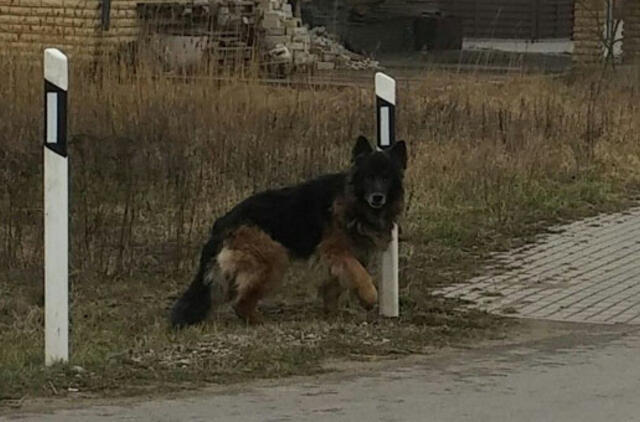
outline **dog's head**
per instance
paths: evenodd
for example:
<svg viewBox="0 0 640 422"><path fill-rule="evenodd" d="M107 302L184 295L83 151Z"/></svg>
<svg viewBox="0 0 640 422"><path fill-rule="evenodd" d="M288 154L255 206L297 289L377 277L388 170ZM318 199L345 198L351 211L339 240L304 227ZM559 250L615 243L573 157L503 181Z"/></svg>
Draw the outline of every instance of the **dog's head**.
<svg viewBox="0 0 640 422"><path fill-rule="evenodd" d="M359 136L352 151L352 158L351 181L353 192L357 199L367 204L371 209L378 210L402 198L403 193L403 177L407 162L407 154L405 142L401 141L397 142L391 147L382 151L375 151L369 142L364 136Z"/></svg>

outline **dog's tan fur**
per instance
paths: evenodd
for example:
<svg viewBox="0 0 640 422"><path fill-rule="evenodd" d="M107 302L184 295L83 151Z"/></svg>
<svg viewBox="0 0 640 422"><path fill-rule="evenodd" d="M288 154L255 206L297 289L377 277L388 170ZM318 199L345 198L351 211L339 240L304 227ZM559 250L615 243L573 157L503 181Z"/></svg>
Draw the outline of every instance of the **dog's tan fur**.
<svg viewBox="0 0 640 422"><path fill-rule="evenodd" d="M235 297L234 309L238 315L249 323L259 323L261 319L256 309L258 302L280 283L289 265L289 258L285 247L271 238L268 234L258 228L249 226L241 226L228 236L208 273L207 278L211 281L218 273L225 281L230 281L234 284L226 287L226 297ZM367 307L373 307L377 302L378 294L370 274L360 261L362 253L349 234L344 215L344 201L339 198L333 206L334 221L325 231L317 253L320 262L327 266L330 277L321 287L325 310L332 311L336 309L338 298L344 290L352 290L356 292L362 304ZM384 242L386 238L374 242Z"/></svg>
<svg viewBox="0 0 640 422"><path fill-rule="evenodd" d="M237 293L234 308L238 315L250 323L256 323L261 320L256 310L257 303L263 296L276 287L284 275L289 263L289 259L286 249L263 231L255 227L241 226L230 235L216 259L219 267L225 280L235 280L235 285L230 287Z"/></svg>

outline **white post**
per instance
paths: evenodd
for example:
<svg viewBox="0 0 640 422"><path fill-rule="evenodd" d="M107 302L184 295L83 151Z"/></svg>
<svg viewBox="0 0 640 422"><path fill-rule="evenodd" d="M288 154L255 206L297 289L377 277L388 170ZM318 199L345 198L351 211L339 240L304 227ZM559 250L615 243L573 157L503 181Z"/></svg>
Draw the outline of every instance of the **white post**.
<svg viewBox="0 0 640 422"><path fill-rule="evenodd" d="M66 120L68 77L68 59L60 50L49 48L44 50L44 68L45 90L44 98L45 114L44 155L44 271L45 293L45 364L48 366L56 362L67 362L69 353L68 330L69 326L68 295L68 167L66 135Z"/></svg>
<svg viewBox="0 0 640 422"><path fill-rule="evenodd" d="M609 51L609 45L605 46L603 44L603 55L606 60L609 53L613 55L612 59L618 59L623 54L624 40L624 21L621 17L621 13L617 10L618 8L614 0L605 1L605 21L603 30L604 42L611 43L612 51Z"/></svg>
<svg viewBox="0 0 640 422"><path fill-rule="evenodd" d="M377 141L379 149L389 148L395 141L395 118L396 96L396 83L394 79L382 73L376 73L375 78L376 105L377 111ZM392 230L392 239L387 250L382 254L381 271L381 282L379 296L379 306L380 314L386 317L399 317L399 299L398 292L399 288L398 265L398 228L395 224Z"/></svg>

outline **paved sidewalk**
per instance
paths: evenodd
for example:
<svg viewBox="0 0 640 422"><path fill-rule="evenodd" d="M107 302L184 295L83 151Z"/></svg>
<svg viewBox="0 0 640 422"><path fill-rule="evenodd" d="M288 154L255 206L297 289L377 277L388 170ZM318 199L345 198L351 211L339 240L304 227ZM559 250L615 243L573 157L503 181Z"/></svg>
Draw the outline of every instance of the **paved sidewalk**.
<svg viewBox="0 0 640 422"><path fill-rule="evenodd" d="M598 216L555 228L536 242L510 252L496 255L494 265L487 269L487 274L473 279L468 282L441 289L438 293L471 301L473 306L490 312L526 318L576 322L640 324L640 208L635 208L624 212Z"/></svg>

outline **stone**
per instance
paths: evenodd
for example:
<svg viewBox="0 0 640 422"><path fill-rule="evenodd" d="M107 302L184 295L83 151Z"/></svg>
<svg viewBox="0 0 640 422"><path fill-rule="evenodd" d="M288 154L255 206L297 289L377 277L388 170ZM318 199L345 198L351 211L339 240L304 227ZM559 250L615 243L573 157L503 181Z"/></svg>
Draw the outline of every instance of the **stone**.
<svg viewBox="0 0 640 422"><path fill-rule="evenodd" d="M265 37L265 44L266 44L268 48L272 48L278 45L286 45L289 41L290 43L290 38L286 36L269 36Z"/></svg>
<svg viewBox="0 0 640 422"><path fill-rule="evenodd" d="M296 36L305 36L310 38L309 32L308 28L303 26L304 27L300 27L288 28L288 30L292 31L292 34Z"/></svg>
<svg viewBox="0 0 640 422"><path fill-rule="evenodd" d="M333 62L327 62L319 61L321 62L317 62L316 66L318 70L331 70L335 69L335 63Z"/></svg>
<svg viewBox="0 0 640 422"><path fill-rule="evenodd" d="M286 34L285 28L266 28L265 31L265 35L268 36L286 36L290 39L290 36Z"/></svg>
<svg viewBox="0 0 640 422"><path fill-rule="evenodd" d="M302 23L300 18L290 18L292 19L287 19L285 22L285 26L288 28L297 28L302 26Z"/></svg>
<svg viewBox="0 0 640 422"><path fill-rule="evenodd" d="M311 43L311 39L309 35L303 36L305 35L293 35L292 39L294 43L295 42L299 42L307 44L309 44ZM289 34L289 31L287 31L287 34Z"/></svg>
<svg viewBox="0 0 640 422"><path fill-rule="evenodd" d="M290 51L286 46L282 45L278 45L269 51L269 55L271 56L274 61L279 62L290 63L293 57Z"/></svg>
<svg viewBox="0 0 640 422"><path fill-rule="evenodd" d="M262 24L263 28L268 29L277 29L283 27L282 18L279 12L273 11L265 12L263 16Z"/></svg>
<svg viewBox="0 0 640 422"><path fill-rule="evenodd" d="M311 62L311 58L309 54L305 52L294 51L294 64L306 64Z"/></svg>

